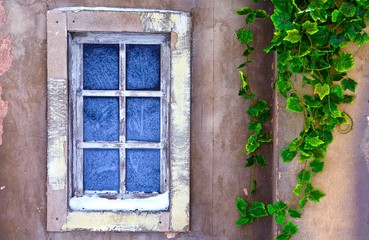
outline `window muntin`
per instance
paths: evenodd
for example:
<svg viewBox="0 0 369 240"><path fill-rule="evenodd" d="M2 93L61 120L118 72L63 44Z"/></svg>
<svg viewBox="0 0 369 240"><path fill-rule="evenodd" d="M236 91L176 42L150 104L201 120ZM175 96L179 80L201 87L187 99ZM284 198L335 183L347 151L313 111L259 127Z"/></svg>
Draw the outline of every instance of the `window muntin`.
<svg viewBox="0 0 369 240"><path fill-rule="evenodd" d="M72 123L70 127L71 131L71 150L72 186L70 205L73 210L96 210L94 204L89 204L84 196L106 198L119 200L133 198L142 198L159 199L158 195L168 196L169 161L168 157L168 124L169 67L169 36L164 34L96 33L70 33L70 95ZM163 210L163 203L159 203L148 210ZM131 208L123 210L137 210L137 205ZM105 207L111 210L111 205ZM169 200L168 204L164 209L169 207Z"/></svg>

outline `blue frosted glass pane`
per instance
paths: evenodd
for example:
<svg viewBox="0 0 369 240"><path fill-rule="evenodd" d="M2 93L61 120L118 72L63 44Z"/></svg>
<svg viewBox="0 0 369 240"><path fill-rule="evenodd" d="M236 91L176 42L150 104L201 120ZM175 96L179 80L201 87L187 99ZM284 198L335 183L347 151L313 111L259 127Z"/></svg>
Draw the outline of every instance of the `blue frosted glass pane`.
<svg viewBox="0 0 369 240"><path fill-rule="evenodd" d="M83 44L83 88L87 90L115 90L119 89L119 44Z"/></svg>
<svg viewBox="0 0 369 240"><path fill-rule="evenodd" d="M135 97L127 98L126 105L126 115L127 127L126 136L127 140L138 141L156 142L160 142L160 98L156 97L145 98L141 97L133 98Z"/></svg>
<svg viewBox="0 0 369 240"><path fill-rule="evenodd" d="M119 178L120 174L119 167L119 149L83 149L84 169L84 173L83 178L84 186L84 190L93 190L97 191L108 190L112 190L119 191L120 186L120 182Z"/></svg>
<svg viewBox="0 0 369 240"><path fill-rule="evenodd" d="M132 192L144 192L148 193L155 192L160 192L160 149L126 149L126 187L127 191Z"/></svg>
<svg viewBox="0 0 369 240"><path fill-rule="evenodd" d="M115 97L84 97L84 114L83 141L119 141L119 98Z"/></svg>
<svg viewBox="0 0 369 240"><path fill-rule="evenodd" d="M127 81L126 88L129 90L160 90L160 45L126 45L127 67Z"/></svg>

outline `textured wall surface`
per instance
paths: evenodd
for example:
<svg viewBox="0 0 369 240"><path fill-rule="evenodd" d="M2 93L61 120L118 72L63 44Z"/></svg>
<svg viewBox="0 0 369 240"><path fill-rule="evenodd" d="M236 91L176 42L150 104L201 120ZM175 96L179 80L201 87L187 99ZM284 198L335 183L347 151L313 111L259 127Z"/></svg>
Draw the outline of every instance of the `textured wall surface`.
<svg viewBox="0 0 369 240"><path fill-rule="evenodd" d="M351 105L344 105L341 109L347 112L354 120L353 130L347 134L341 134L335 129L333 142L328 148L324 171L313 178L313 185L327 194L319 203L308 203L303 211L303 219L296 221L300 226L299 233L294 239L313 239L360 240L369 239L369 167L369 123L368 119L369 111L369 70L368 45L360 48L352 44L347 50L355 54L355 68L349 72L349 77L355 79L359 84L356 89L356 96L355 103ZM285 101L277 96L276 101L276 119L275 146L277 151L281 151L292 140L297 136L303 128L303 114L294 114L280 107L285 107ZM279 156L274 156L277 162L276 197L281 200L288 201L292 195L292 190L297 182L296 173L302 170L295 160L288 164L283 164Z"/></svg>
<svg viewBox="0 0 369 240"><path fill-rule="evenodd" d="M81 232L50 233L46 232L46 122L46 11L52 8L68 6L148 8L182 10L191 12L193 21L192 80L191 162L191 232L177 235L177 239L221 239L228 240L245 239L245 236L253 236L257 239L271 239L271 223L269 218L248 229L236 228L235 222L239 216L234 205L237 196L242 195L248 181L247 171L244 167L244 157L237 154L243 151L246 138L246 102L236 95L241 85L236 68L242 60L240 56L243 50L235 38L235 30L243 25L244 19L234 15L234 11L249 2L242 0L89 0L3 0L4 9L0 3L0 30L7 41L7 49L13 49L7 61L1 61L0 66L7 63L12 66L7 72L0 76L0 82L4 85L3 98L9 102L9 111L4 123L4 140L0 150L0 186L6 186L0 192L0 206L2 210L0 217L0 239L21 240L34 240L53 239L57 240L90 239L165 239L164 234L136 233L113 233ZM256 93L272 97L270 84L272 77L272 55L255 54L256 62L249 71L257 86ZM256 48L266 47L266 39L271 37L272 29L269 24L254 26L257 31L255 44ZM260 192L258 197L270 201L272 197L271 164L268 169L260 177L260 184L267 186L264 192ZM272 153L271 147L266 147L264 151Z"/></svg>
<svg viewBox="0 0 369 240"><path fill-rule="evenodd" d="M0 0L0 77L7 71L8 71L11 65L12 61L11 44L12 36L10 35L4 37L2 32L1 29L6 19L6 12L2 0ZM2 143L3 125L3 121L8 111L8 102L1 99L2 87L0 83L0 146Z"/></svg>

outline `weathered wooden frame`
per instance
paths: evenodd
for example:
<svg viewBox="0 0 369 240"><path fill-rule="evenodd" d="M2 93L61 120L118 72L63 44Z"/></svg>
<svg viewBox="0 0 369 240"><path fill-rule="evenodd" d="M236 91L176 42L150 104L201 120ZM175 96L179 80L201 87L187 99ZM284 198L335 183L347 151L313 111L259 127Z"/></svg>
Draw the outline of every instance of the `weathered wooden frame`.
<svg viewBox="0 0 369 240"><path fill-rule="evenodd" d="M47 15L48 99L48 141L47 164L47 227L48 231L88 230L95 231L147 231L180 232L189 230L190 150L190 63L191 19L187 12L138 9L88 8L61 8L49 10ZM69 83L68 68L68 32L101 32L158 33L170 35L170 56L169 143L169 196L170 206L167 211L147 212L111 212L107 211L93 212L72 211L67 207L70 195L70 180L73 174L69 170L69 137L72 131L68 127L70 105L68 87Z"/></svg>

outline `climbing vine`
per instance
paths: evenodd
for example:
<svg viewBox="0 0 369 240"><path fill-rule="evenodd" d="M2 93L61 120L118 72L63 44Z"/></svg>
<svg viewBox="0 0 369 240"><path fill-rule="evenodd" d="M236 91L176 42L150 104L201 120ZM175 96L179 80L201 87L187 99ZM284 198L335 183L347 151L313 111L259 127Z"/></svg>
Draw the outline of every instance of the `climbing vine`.
<svg viewBox="0 0 369 240"><path fill-rule="evenodd" d="M240 226L253 223L256 219L272 215L281 228L280 234L275 238L279 240L288 240L299 231L295 219L303 217L303 210L308 202L319 202L325 193L313 185L313 177L324 170L327 148L333 140L332 132L336 129L342 133L347 133L352 129L353 123L351 117L345 112L339 109L341 105L353 103L355 89L357 85L356 81L347 76L347 71L354 67L354 58L352 53L343 51L352 41L360 46L369 41L369 36L364 30L369 14L369 0L272 0L274 7L274 13L268 16L265 10L245 7L236 12L245 17L245 27L237 30L236 34L240 43L245 45L246 49L243 53L245 60L239 67L242 84L239 94L252 102L247 112L252 118L247 127L251 133L246 144L245 149L248 156L245 166L251 168L250 193L246 199L239 197L236 202L236 206L241 216L236 224ZM297 183L291 191L292 198L267 204L260 201L254 201L253 194L258 186L253 171L266 165L266 158L258 152L261 144L271 142L271 138L263 126L269 119L269 107L266 101L257 97L251 90L246 72L252 62L249 57L255 49L252 47L253 37L251 26L258 19L267 19L270 18L275 28L274 36L269 46L263 50L267 53L277 52L276 66L278 71L275 88L286 100L286 109L295 113L302 113L304 117L304 126L299 135L288 144L280 153L283 163L298 161L301 166L301 171L296 175ZM302 87L296 86L291 77L301 75Z"/></svg>

